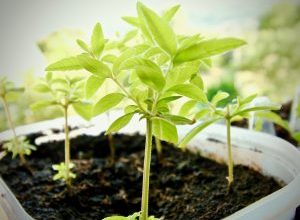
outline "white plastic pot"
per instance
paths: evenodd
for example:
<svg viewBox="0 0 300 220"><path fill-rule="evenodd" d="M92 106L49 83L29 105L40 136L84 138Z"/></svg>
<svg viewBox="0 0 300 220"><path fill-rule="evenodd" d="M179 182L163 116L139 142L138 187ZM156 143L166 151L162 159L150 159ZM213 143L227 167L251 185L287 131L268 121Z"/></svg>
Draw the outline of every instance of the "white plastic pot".
<svg viewBox="0 0 300 220"><path fill-rule="evenodd" d="M300 205L300 153L294 146L283 140L273 136L266 134L233 127L232 133L233 156L235 164L242 164L250 167L266 175L274 177L286 186L252 204L229 216L225 219L254 220L275 220L290 220L294 217L296 207ZM189 150L200 152L202 156L207 157L220 162L226 162L227 156L225 141L226 135L225 126L221 125L211 125L189 143ZM0 220L30 220L32 219L23 209L13 195L4 182L0 178ZM104 131L109 124L107 117L101 116L94 119L90 122L86 122L76 117L72 117L70 121L71 126L83 127L82 129L70 133L70 137L83 133L91 135L96 135ZM52 128L63 129L63 119L57 119L55 120L47 121L19 127L17 129L18 135L24 135L35 132L46 131ZM134 118L130 124L121 130L121 132L131 134L137 132L143 134L145 130L145 124L138 121L138 118ZM180 126L178 129L179 137L181 138L194 126ZM8 139L11 135L9 131L0 133L0 140ZM46 139L63 139L63 135L59 134L51 134ZM113 119L121 115L121 112L113 112L110 117ZM48 141L46 140L40 139L40 141Z"/></svg>

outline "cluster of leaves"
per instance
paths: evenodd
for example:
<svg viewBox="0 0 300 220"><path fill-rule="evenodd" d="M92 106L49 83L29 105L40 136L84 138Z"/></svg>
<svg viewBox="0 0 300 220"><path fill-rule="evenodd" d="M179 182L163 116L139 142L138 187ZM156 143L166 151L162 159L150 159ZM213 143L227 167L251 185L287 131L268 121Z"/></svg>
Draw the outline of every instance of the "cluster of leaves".
<svg viewBox="0 0 300 220"><path fill-rule="evenodd" d="M57 171L57 173L53 176L53 180L61 180L59 179L66 181L70 178L74 179L75 177L76 179L76 174L75 174L72 172L69 171L75 167L75 165L74 163L70 163L68 169L65 163L62 162L59 164L52 165L53 170Z"/></svg>
<svg viewBox="0 0 300 220"><path fill-rule="evenodd" d="M58 106L63 108L67 107L72 106L79 115L88 120L91 118L91 111L92 107L91 103L87 102L82 98L83 86L83 77L75 77L71 78L65 75L58 77L54 77L52 73L48 72L45 78L40 79L40 82L35 86L35 90L41 93L47 93L51 95L51 99L43 100L39 101L31 105L31 109L34 111L44 108L52 106Z"/></svg>
<svg viewBox="0 0 300 220"><path fill-rule="evenodd" d="M141 213L139 212L137 212L127 217L121 216L117 216L107 217L102 220L138 220L140 219L140 215ZM149 216L147 220L159 220L159 218L155 218L154 216Z"/></svg>
<svg viewBox="0 0 300 220"><path fill-rule="evenodd" d="M28 140L23 136L21 136L17 137L17 140L13 139L12 139L6 142L2 145L2 148L6 150L7 152L11 152L12 154L12 158L14 158L18 155L30 155L32 150L33 151L37 149L36 148L35 146L30 144Z"/></svg>

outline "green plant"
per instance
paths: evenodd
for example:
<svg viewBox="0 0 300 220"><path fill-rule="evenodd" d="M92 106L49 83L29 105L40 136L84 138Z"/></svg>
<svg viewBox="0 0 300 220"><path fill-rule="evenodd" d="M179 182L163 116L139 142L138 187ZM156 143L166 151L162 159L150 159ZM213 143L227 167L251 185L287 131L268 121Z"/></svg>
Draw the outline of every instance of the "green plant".
<svg viewBox="0 0 300 220"><path fill-rule="evenodd" d="M30 155L32 150L36 150L35 146L29 144L25 137L18 137L16 133L15 126L9 108L9 102L15 102L19 95L21 93L25 90L22 88L15 87L13 83L9 81L5 78L1 78L0 81L0 96L5 112L6 116L9 126L12 131L13 135L13 138L3 144L2 148L8 152L11 152L13 158L17 156L17 154L20 158L22 164L26 163L25 155Z"/></svg>
<svg viewBox="0 0 300 220"><path fill-rule="evenodd" d="M53 169L59 173L54 176L54 180L61 179L66 182L67 185L70 186L72 178L75 178L75 176L70 170L75 166L70 161L70 145L69 134L68 111L71 105L77 113L88 121L91 117L92 105L82 99L83 82L81 77L75 77L71 78L67 76L59 77L54 77L52 73L48 72L45 78L40 80L40 82L36 85L35 89L39 92L44 93L50 93L51 99L39 101L31 105L31 109L34 111L44 108L52 106L60 107L63 112L64 118L65 142L65 162L58 165L54 165Z"/></svg>
<svg viewBox="0 0 300 220"><path fill-rule="evenodd" d="M275 110L279 109L279 106L269 102L265 102L265 99L261 102L257 102L253 106L253 102L257 95L252 95L242 99L238 97L233 101L224 107L218 107L218 103L229 96L229 94L224 92L219 91L212 99L211 102L206 102L202 109L195 113L195 117L197 120L205 118L205 120L198 125L189 132L182 140L179 145L180 148L184 148L189 141L193 138L201 131L208 126L220 120L225 120L226 124L227 136L228 164L228 175L227 177L229 190L234 180L233 160L232 156L231 147L231 122L235 120L240 120L240 119L249 117L249 113L261 111L266 112L269 110Z"/></svg>
<svg viewBox="0 0 300 220"><path fill-rule="evenodd" d="M131 121L135 114L146 121L146 135L144 165L142 199L140 220L152 219L148 215L148 206L152 142L153 136L160 140L177 143L178 139L176 124L190 124L194 121L173 113L170 104L183 97L202 102L206 102L206 97L203 91L203 83L199 73L200 66L210 62L210 57L233 49L245 44L243 40L233 38L211 39L204 39L201 35L187 36L177 36L170 25L170 21L180 6L175 6L159 15L138 1L137 6L138 17L122 17L125 21L133 26L135 30L129 32L123 39L127 36L135 36L134 41L127 44L124 40L116 41L104 40L100 24L96 24L92 36L91 47L82 41L77 41L85 53L58 61L48 66L45 70L52 71L63 71L84 69L91 73L86 82L86 94L94 94L101 86L104 80L108 80L118 87L118 92L113 91L101 98L94 106L93 115L104 113L122 103L126 104L124 108L124 114L113 122L107 130L106 134L117 132ZM129 217L111 217L122 219Z"/></svg>
<svg viewBox="0 0 300 220"><path fill-rule="evenodd" d="M102 220L139 220L140 218L140 214L142 213L138 212L136 213L134 213L134 214L127 217L121 216L117 216L107 217ZM148 220L158 220L160 219L153 217L155 216L150 216L149 215Z"/></svg>

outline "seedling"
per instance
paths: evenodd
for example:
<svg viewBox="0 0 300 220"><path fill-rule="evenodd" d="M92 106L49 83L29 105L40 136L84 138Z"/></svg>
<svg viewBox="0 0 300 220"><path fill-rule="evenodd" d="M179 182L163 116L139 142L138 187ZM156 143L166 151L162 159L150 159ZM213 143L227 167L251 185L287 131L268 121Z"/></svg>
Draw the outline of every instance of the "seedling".
<svg viewBox="0 0 300 220"><path fill-rule="evenodd" d="M0 96L5 112L6 116L9 126L12 131L13 135L12 139L3 144L3 149L8 152L12 152L12 157L14 158L18 155L20 158L21 164L25 164L26 162L25 155L30 155L32 150L36 150L35 146L29 144L25 137L19 137L17 136L14 123L12 119L11 113L9 109L9 102L15 102L18 97L20 93L24 91L24 89L22 88L15 87L13 83L9 81L5 78L1 78L0 81ZM1 157L2 157L7 153L3 152Z"/></svg>
<svg viewBox="0 0 300 220"><path fill-rule="evenodd" d="M31 105L33 111L52 106L60 107L62 109L64 117L65 143L65 162L58 165L53 165L53 169L59 172L54 176L53 180L62 179L69 187L71 184L71 179L76 178L75 174L70 171L75 166L69 161L71 160L70 155L69 125L68 120L68 109L72 106L79 115L88 120L90 119L92 106L81 98L82 88L82 78L78 77L70 78L66 76L58 78L58 77L55 78L51 72L48 72L45 78L38 83L35 88L38 92L45 93L50 93L52 99L48 100L39 101Z"/></svg>
<svg viewBox="0 0 300 220"><path fill-rule="evenodd" d="M218 92L213 98L211 102L207 101L204 107L194 115L196 119L205 119L202 123L190 131L182 140L179 145L180 148L185 148L186 144L193 138L201 131L208 126L220 120L225 120L226 123L227 135L228 165L228 175L227 177L228 185L229 190L234 180L233 160L232 156L231 147L231 122L236 120L249 117L249 113L253 112L275 110L279 109L279 106L272 103L261 102L260 104L258 101L254 107L251 103L256 97L256 95L252 95L242 99L239 97L235 100L222 108L218 107L218 103L223 100L229 96L229 94L224 92Z"/></svg>
<svg viewBox="0 0 300 220"><path fill-rule="evenodd" d="M231 38L214 39L206 40L199 35L189 36L177 36L174 32L169 23L180 6L175 6L166 11L161 16L138 1L137 6L138 17L122 17L125 21L134 26L141 38L132 45L117 46L118 50L110 51L112 42L104 40L102 33L96 29L102 30L99 23L95 26L90 49L85 43L82 47L87 53L61 60L47 67L47 71L60 71L84 69L91 73L86 83L86 93L91 94L98 90L104 80L109 80L119 88L118 92L111 92L99 100L94 106L94 115L106 112L123 102L127 104L124 108L124 114L112 123L107 130L106 134L117 132L128 124L135 114L146 121L146 135L143 178L142 200L140 220L148 220L148 206L152 142L153 136L160 140L177 143L178 139L176 124L190 124L194 122L185 117L174 114L171 110L170 104L183 96L201 102L205 101L206 97L202 89L203 83L199 73L199 67L204 63L209 64L211 56L223 53L245 44L242 40ZM122 219L129 217L112 217Z"/></svg>

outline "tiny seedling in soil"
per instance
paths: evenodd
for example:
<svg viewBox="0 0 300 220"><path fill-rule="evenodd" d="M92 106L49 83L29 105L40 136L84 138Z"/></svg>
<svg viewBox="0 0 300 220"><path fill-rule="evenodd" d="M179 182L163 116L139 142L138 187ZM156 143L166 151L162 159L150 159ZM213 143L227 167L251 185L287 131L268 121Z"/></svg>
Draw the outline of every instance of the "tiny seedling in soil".
<svg viewBox="0 0 300 220"><path fill-rule="evenodd" d="M234 180L233 160L232 156L231 137L231 122L236 120L240 120L244 118L249 118L249 113L261 111L266 112L270 110L277 110L281 107L270 102L265 102L263 98L261 102L255 102L257 105L253 105L252 103L256 97L256 95L251 95L243 99L239 97L228 104L224 107L218 107L218 103L229 96L229 94L224 92L219 92L212 98L211 102L206 102L204 107L202 107L200 111L196 112L195 118L199 120L203 120L200 124L191 130L182 140L179 145L180 148L184 148L191 139L195 137L198 133L208 126L220 120L225 120L226 123L227 135L228 165L228 174L227 178L229 190Z"/></svg>
<svg viewBox="0 0 300 220"><path fill-rule="evenodd" d="M86 95L91 96L100 88L104 80L108 80L118 87L119 91L113 91L101 98L94 106L93 115L104 113L122 103L126 104L124 108L124 115L115 120L107 129L106 134L117 132L128 124L135 114L146 121L146 135L143 178L142 199L140 220L148 220L148 206L152 142L153 136L158 139L156 146L160 147L159 142L161 140L177 144L178 138L176 125L193 123L191 119L172 113L171 103L182 97L189 98L201 102L205 101L206 97L203 91L203 83L199 73L199 66L205 64L210 64L210 57L215 55L220 54L241 46L246 43L242 40L234 38L206 39L199 35L187 36L176 35L169 23L180 6L173 6L161 15L159 15L138 1L137 6L138 17L122 17L125 21L133 26L134 30L130 32L120 41L110 41L104 39L100 24L96 24L92 36L91 47L82 41L77 41L85 53L58 61L48 66L47 71L87 70L90 74L86 82ZM127 38L132 39L128 43Z"/></svg>
<svg viewBox="0 0 300 220"><path fill-rule="evenodd" d="M1 78L0 81L0 96L5 112L6 116L9 126L12 131L13 135L12 139L4 143L2 147L5 151L2 154L1 159L6 153L7 152L11 152L14 159L17 156L19 156L22 165L26 163L25 155L30 155L32 150L37 150L34 146L29 144L25 137L18 137L16 133L15 126L9 108L9 102L15 102L19 95L21 93L25 90L24 89L15 87L13 83L9 81L5 78Z"/></svg>
<svg viewBox="0 0 300 220"><path fill-rule="evenodd" d="M35 88L38 92L45 93L50 93L51 97L50 99L39 101L31 105L31 109L34 111L42 109L48 107L53 106L57 106L61 108L63 112L64 118L65 142L65 162L57 165L53 165L53 169L58 173L52 178L55 180L62 179L69 187L71 184L71 180L77 176L71 171L75 164L71 163L70 152L69 128L68 117L68 109L72 106L77 113L81 116L86 119L90 119L90 112L92 107L90 103L84 102L81 97L82 89L82 78L78 77L70 78L68 76L60 77L54 77L52 73L48 72L45 78L38 83Z"/></svg>

